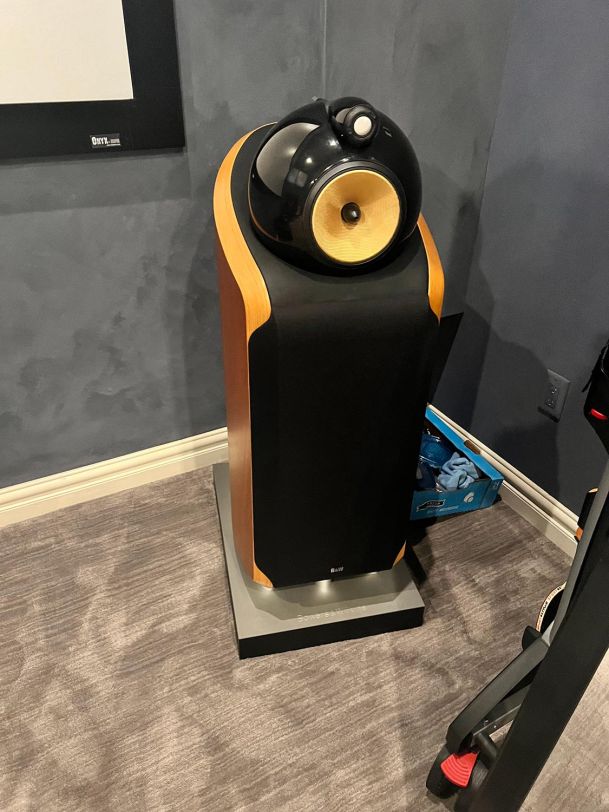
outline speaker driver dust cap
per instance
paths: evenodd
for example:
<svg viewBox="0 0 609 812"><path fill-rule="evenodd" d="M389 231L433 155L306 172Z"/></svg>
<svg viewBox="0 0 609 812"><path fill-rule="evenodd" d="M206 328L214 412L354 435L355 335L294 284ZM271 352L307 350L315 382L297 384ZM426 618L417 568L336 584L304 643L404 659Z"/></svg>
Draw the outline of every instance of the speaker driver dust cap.
<svg viewBox="0 0 609 812"><path fill-rule="evenodd" d="M401 216L400 199L393 184L384 176L372 170L356 169L342 173L329 181L318 194L312 206L311 223L312 234L319 249L334 262L345 264L360 264L370 261L385 251L391 244L397 232Z"/></svg>

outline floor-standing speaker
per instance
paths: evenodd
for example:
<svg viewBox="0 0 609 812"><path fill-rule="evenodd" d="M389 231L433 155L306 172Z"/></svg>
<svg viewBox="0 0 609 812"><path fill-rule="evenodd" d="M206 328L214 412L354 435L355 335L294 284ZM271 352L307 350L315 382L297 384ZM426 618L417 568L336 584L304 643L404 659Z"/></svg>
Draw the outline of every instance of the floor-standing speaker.
<svg viewBox="0 0 609 812"><path fill-rule="evenodd" d="M272 125L263 126L240 139L226 156L217 176L214 198L223 335L233 528L234 538L245 572L260 585L280 587L389 569L404 556L412 494L443 295L443 272L431 233L420 215L421 183L418 163L410 142L396 124L361 98L344 98L331 103L319 99Z"/></svg>

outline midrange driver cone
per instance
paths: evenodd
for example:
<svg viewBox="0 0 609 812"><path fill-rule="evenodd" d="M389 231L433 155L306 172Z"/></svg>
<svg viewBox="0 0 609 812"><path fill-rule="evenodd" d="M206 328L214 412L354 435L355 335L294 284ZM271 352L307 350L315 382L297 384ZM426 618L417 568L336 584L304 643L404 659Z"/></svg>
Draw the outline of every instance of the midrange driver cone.
<svg viewBox="0 0 609 812"><path fill-rule="evenodd" d="M394 186L387 178L375 171L364 169L358 169L345 172L330 180L319 192L312 205L311 224L313 237L320 250L330 259L341 264L360 264L374 259L391 245L399 226L401 213L400 199Z"/></svg>

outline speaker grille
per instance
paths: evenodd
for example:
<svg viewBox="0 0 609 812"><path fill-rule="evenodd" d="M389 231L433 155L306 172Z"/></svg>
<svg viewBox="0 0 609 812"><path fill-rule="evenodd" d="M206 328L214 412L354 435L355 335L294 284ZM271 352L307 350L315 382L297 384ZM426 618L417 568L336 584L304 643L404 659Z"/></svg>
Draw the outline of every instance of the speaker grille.
<svg viewBox="0 0 609 812"><path fill-rule="evenodd" d="M358 169L344 172L327 183L319 193L313 204L311 223L313 236L320 250L334 261L341 264L360 264L379 256L391 243L399 226L401 210L400 200L395 188L387 178L375 171ZM343 208L351 203L356 204L360 211L359 221L350 223L344 220L342 214Z"/></svg>

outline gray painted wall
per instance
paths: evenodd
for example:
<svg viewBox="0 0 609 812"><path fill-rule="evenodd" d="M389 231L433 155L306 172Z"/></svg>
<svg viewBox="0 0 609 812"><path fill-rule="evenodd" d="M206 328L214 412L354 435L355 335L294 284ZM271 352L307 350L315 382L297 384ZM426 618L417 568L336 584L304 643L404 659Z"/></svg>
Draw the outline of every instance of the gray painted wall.
<svg viewBox="0 0 609 812"><path fill-rule="evenodd" d="M335 0L308 2L293 0L176 0L188 147L186 154L40 162L3 166L0 188L0 344L0 487L222 426L224 417L211 200L213 178L223 155L240 134L324 92L330 97L350 93L367 96L406 129L420 157L424 179L424 212L436 236L447 274L449 311L465 302L466 319L437 398L438 405L571 507L577 508L584 487L595 482L603 457L581 416L578 390L608 326L608 131L604 105L609 69L605 54L609 31L608 6L599 0L584 0L579 4L546 0L383 1L382 8L365 0ZM547 365L574 381L564 418L556 425L537 412Z"/></svg>
<svg viewBox="0 0 609 812"><path fill-rule="evenodd" d="M178 29L188 146L185 154L33 162L2 166L0 189L0 347L0 486L16 483L205 431L225 424L211 205L212 184L220 161L236 138L256 125L268 122L322 92L323 0L176 0Z"/></svg>
<svg viewBox="0 0 609 812"><path fill-rule="evenodd" d="M491 150L475 254L470 273L463 330L436 401L441 408L565 504L577 512L586 489L597 484L606 456L581 415L584 386L594 359L609 333L609 120L607 116L609 5L601 0L560 0L518 0L506 62L500 103ZM548 366L573 381L563 418L558 424L538 412Z"/></svg>
<svg viewBox="0 0 609 812"><path fill-rule="evenodd" d="M354 92L368 97L390 114L409 134L422 164L424 187L423 211L436 237L447 278L446 312L463 306L466 317L436 398L437 405L572 509L578 510L584 490L596 484L604 459L600 445L581 417L582 394L592 361L609 332L609 166L609 121L606 114L606 89L609 85L609 5L598 0L567 2L509 0L422 3L415 0L384 0L381 6L360 0L330 0L327 23L328 96ZM558 425L538 412L548 366L573 381L564 416Z"/></svg>
<svg viewBox="0 0 609 812"><path fill-rule="evenodd" d="M448 311L461 306L471 262L490 143L496 114L514 0L436 0L432 3L415 0L382 0L381 4L360 0L329 0L327 23L327 97L351 94L363 96L390 115L405 130L415 147L423 173L423 212L433 232L446 270Z"/></svg>

